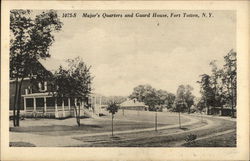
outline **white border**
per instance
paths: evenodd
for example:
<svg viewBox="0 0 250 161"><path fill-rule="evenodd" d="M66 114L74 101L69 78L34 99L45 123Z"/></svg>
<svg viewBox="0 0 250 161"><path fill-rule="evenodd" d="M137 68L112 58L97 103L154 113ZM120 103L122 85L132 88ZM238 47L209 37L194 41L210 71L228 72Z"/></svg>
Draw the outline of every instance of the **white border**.
<svg viewBox="0 0 250 161"><path fill-rule="evenodd" d="M3 16L2 19L1 67L1 141L1 160L111 160L195 160L249 160L249 78L248 80L249 67L248 60L249 44L248 40L249 30L248 3L247 1L217 1L204 1L200 2L196 1L190 1L186 2L182 1L173 1L169 2L157 1L153 2L149 1L138 1L134 2L130 1L105 1L107 2L89 1L82 2L80 1L42 1L38 2L32 1L3 1L1 11ZM238 65L238 97L237 120L237 148L44 148L40 147L30 148L21 148L9 147L9 130L8 109L5 108L9 106L9 92L9 68L9 56L8 52L9 42L9 9L49 9L51 8L56 9L65 9L74 10L78 9L85 10L118 10L133 9L144 10L148 9L153 10L237 10L237 43Z"/></svg>

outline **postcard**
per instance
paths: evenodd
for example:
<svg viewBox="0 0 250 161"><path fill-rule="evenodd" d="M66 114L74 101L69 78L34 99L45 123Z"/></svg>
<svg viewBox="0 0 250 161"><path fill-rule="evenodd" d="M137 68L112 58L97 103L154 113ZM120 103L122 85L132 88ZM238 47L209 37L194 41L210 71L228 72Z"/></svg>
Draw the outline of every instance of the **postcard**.
<svg viewBox="0 0 250 161"><path fill-rule="evenodd" d="M206 1L202 2L194 1L168 1L164 2L142 1L102 1L4 1L2 7L1 93L1 160L165 160L249 160L249 27L248 2L240 1Z"/></svg>

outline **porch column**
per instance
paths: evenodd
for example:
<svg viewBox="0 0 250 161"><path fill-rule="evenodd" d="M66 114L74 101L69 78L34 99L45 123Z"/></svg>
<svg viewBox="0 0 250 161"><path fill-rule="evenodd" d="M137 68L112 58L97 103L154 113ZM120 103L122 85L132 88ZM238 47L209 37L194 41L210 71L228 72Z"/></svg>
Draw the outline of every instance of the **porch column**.
<svg viewBox="0 0 250 161"><path fill-rule="evenodd" d="M33 97L33 101L34 111L36 111L36 99L37 98Z"/></svg>
<svg viewBox="0 0 250 161"><path fill-rule="evenodd" d="M58 118L58 114L57 103L57 98L55 98L55 118Z"/></svg>
<svg viewBox="0 0 250 161"><path fill-rule="evenodd" d="M100 107L102 103L102 96L100 96Z"/></svg>
<svg viewBox="0 0 250 161"><path fill-rule="evenodd" d="M57 112L58 111L57 106L57 98L55 98L55 111Z"/></svg>
<svg viewBox="0 0 250 161"><path fill-rule="evenodd" d="M63 117L65 117L64 102L64 99L62 99L62 107L63 113Z"/></svg>
<svg viewBox="0 0 250 161"><path fill-rule="evenodd" d="M46 97L44 97L44 112L46 113L47 110Z"/></svg>
<svg viewBox="0 0 250 161"><path fill-rule="evenodd" d="M26 113L26 97L24 97L24 110Z"/></svg>
<svg viewBox="0 0 250 161"><path fill-rule="evenodd" d="M70 98L68 98L68 102L69 112L70 110Z"/></svg>

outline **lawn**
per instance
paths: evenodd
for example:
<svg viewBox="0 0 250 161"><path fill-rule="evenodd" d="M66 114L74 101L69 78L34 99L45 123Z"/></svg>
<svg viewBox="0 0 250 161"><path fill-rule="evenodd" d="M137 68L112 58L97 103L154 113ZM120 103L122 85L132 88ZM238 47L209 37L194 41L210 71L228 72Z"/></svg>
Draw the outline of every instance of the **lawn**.
<svg viewBox="0 0 250 161"><path fill-rule="evenodd" d="M129 146L135 147L140 145L139 142L142 141L149 142L150 146L152 145L155 146L155 144L151 142L150 138L151 139L164 136L168 134L170 134L178 132L183 132L187 131L191 129L198 128L203 126L207 124L205 123L199 122L191 125L183 126L181 129L177 127L178 128L173 128L156 131L148 131L132 133L118 134L113 135L115 136L115 137L104 135L99 136L83 137L73 137L73 139L79 140L83 142L83 144L81 146L107 146L120 146L131 147ZM160 143L161 144L160 142L158 145L158 147Z"/></svg>
<svg viewBox="0 0 250 161"><path fill-rule="evenodd" d="M51 140L50 146L55 146L59 145L63 146L84 147L176 147L180 146L205 147L236 147L236 142L235 133L226 134L221 136L218 135L211 138L206 137L221 132L233 129L236 129L236 122L234 121L225 120L215 117L211 117L203 118L209 122L203 122L199 121L182 127L182 128L175 127L154 131L155 122L155 112L141 111L125 111L124 116L122 110L115 115L114 124L114 132L120 131L149 128L153 128L151 131L147 131L128 133L117 133L113 136L111 136L111 122L110 115L107 115L98 119L90 118L85 118L81 119L81 125L79 128L76 124L75 118L70 118L61 120L55 119L26 119L21 121L21 127L12 127L12 122L10 122L10 131L13 135L10 139L10 146L34 146L46 146L41 138L41 135ZM159 112L157 113L158 121L158 127L170 125L178 125L178 113ZM185 144L185 138L191 134L197 135L197 139L205 137L206 138L197 141L193 144ZM191 121L181 113L181 115L182 124ZM27 134L31 134L31 139L25 140ZM200 120L200 116L190 116L196 119ZM66 139L67 141L63 143L61 139ZM33 140L38 141L36 144ZM60 144L56 141L60 140ZM97 135L90 135L92 134L99 134ZM56 136L55 139L52 137ZM29 142L32 144L27 144Z"/></svg>
<svg viewBox="0 0 250 161"><path fill-rule="evenodd" d="M137 136L126 135L125 137L121 135L115 135L118 137L115 139L110 139L108 138L105 142L104 137L100 138L96 138L101 142L94 142L88 145L88 144L82 145L97 147L168 147L183 146L187 146L182 144L178 145L178 143L183 142L185 143L185 138L190 134L195 134L198 138L201 137L230 129L236 129L236 123L230 121L214 118L209 118L214 121L218 124L212 128L206 129L199 129L198 127L204 126L206 123L198 123L193 125L185 126L181 129L176 128L160 131L158 133L152 132L140 134L137 134ZM222 140L218 137L209 138L210 140L214 140L214 142L206 141L202 144L202 140L193 145L193 147L197 147L201 146L208 147L235 147L236 138L227 135L223 135L223 140L228 140L232 139L231 142L233 143L225 143L227 142ZM88 142L88 138L79 137L74 139L82 140L84 142ZM168 135L170 133L180 132L182 129L183 133L178 134ZM193 131L189 131L193 129Z"/></svg>
<svg viewBox="0 0 250 161"><path fill-rule="evenodd" d="M111 120L109 114L100 119L96 119L88 118L81 119L81 126L79 127L76 125L75 118L70 118L62 120L50 119L26 119L21 122L21 127L10 127L10 131L12 132L29 133L41 135L56 136L75 135L96 133L103 132L107 132L111 131ZM136 111L125 111L124 117L122 112L118 112L115 116L114 123L114 130L117 131L132 130L136 129L153 128L155 125L155 112L140 111L139 113ZM174 124L178 123L178 117L175 116L175 114L168 114L158 113L158 127ZM183 117L182 120L183 122L187 122L189 120Z"/></svg>

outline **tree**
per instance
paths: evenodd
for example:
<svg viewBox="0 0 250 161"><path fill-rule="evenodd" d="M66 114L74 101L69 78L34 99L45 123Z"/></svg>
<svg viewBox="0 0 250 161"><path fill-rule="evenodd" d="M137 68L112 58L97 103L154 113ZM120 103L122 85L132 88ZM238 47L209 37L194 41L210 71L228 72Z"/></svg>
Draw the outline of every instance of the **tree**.
<svg viewBox="0 0 250 161"><path fill-rule="evenodd" d="M205 102L204 97L200 98L197 98L197 102L196 107L200 113L201 115L201 119L203 123L203 118L202 114L204 109L206 106L205 107Z"/></svg>
<svg viewBox="0 0 250 161"><path fill-rule="evenodd" d="M155 111L157 107L158 109L158 110L164 106L170 108L172 108L173 102L174 104L175 95L164 90L157 90L150 85L140 85L136 87L135 87L132 93L129 97L131 99L136 99L141 102L143 102L147 105L149 106L149 110L151 111Z"/></svg>
<svg viewBox="0 0 250 161"><path fill-rule="evenodd" d="M184 85L180 85L177 90L177 92L175 102L175 107L179 114L179 126L181 129L181 123L180 112L184 111L184 110L187 106L187 105L185 101L185 87Z"/></svg>
<svg viewBox="0 0 250 161"><path fill-rule="evenodd" d="M118 112L119 106L117 103L112 101L112 102L109 103L107 109L109 112L110 114L111 112L112 120L112 137L113 135L113 121L115 113Z"/></svg>
<svg viewBox="0 0 250 161"><path fill-rule="evenodd" d="M236 105L237 83L237 78L236 53L232 49L224 58L225 63L222 69L219 69L216 64L216 60L214 60L210 62L210 66L212 67L212 73L211 75L205 74L201 75L201 81L197 82L200 83L201 89L200 91L202 95L202 99L203 99L207 108L208 115L210 112L209 106L216 107L221 107L221 113L223 110L223 105L227 105L231 106L231 110L232 112L231 116L234 117L234 112Z"/></svg>
<svg viewBox="0 0 250 161"><path fill-rule="evenodd" d="M207 114L210 114L210 110L209 106L213 105L214 99L215 98L213 88L211 86L211 79L209 75L205 74L204 74L202 75L201 76L201 81L198 81L198 83L199 83L201 87L200 92L202 96L202 98L205 102L205 105L207 109Z"/></svg>
<svg viewBox="0 0 250 161"><path fill-rule="evenodd" d="M66 69L65 69L60 66L60 67L56 72L54 78L54 90L52 91L55 91L54 95L56 99L66 97L75 100L74 106L77 125L80 126L80 108L84 106L84 105L88 105L88 99L91 93L91 85L93 77L91 75L90 69L91 67L86 65L80 57L78 57L74 59L69 59L67 60L68 64L68 68ZM85 104L82 103L84 102Z"/></svg>
<svg viewBox="0 0 250 161"><path fill-rule="evenodd" d="M195 98L193 94L192 93L193 87L189 86L191 85L186 85L185 88L184 100L185 100L188 110L188 113L190 113L191 106L194 104L194 98Z"/></svg>
<svg viewBox="0 0 250 161"><path fill-rule="evenodd" d="M62 24L58 17L56 12L52 10L36 15L33 19L31 15L32 11L28 10L11 10L10 13L10 75L10 79L14 79L16 87L15 94L15 99L13 111L14 116L13 121L14 126L19 126L19 121L21 98L21 90L23 79L26 77L34 78L37 74L36 67L36 62L40 59L45 59L50 56L49 51L50 46L54 43L54 31L58 31L61 30Z"/></svg>
<svg viewBox="0 0 250 161"><path fill-rule="evenodd" d="M191 107L194 103L194 98L195 98L193 94L192 93L193 87L192 87L189 85L180 85L177 90L177 93L175 101L175 107L174 111L186 112L190 113L190 109Z"/></svg>
<svg viewBox="0 0 250 161"><path fill-rule="evenodd" d="M174 94L170 93L169 92L165 101L166 105L166 107L169 109L173 109L174 107L175 96L176 97Z"/></svg>
<svg viewBox="0 0 250 161"><path fill-rule="evenodd" d="M235 117L234 114L234 108L236 107L237 101L236 103L237 97L237 64L237 59L236 57L237 53L232 49L224 58L225 64L223 69L225 73L223 80L223 81L226 86L227 91L226 94L226 98L228 102L228 104L231 104L231 117Z"/></svg>
<svg viewBox="0 0 250 161"><path fill-rule="evenodd" d="M112 101L114 101L118 103L119 104L127 100L127 97L125 96L101 96L102 98L102 103L103 105L107 105Z"/></svg>
<svg viewBox="0 0 250 161"><path fill-rule="evenodd" d="M130 99L134 99L134 98L138 100L140 102L144 102L145 104L145 100L148 94L152 94L152 93L155 89L150 85L146 84L148 85L140 85L134 88L133 92L132 93L129 97Z"/></svg>

